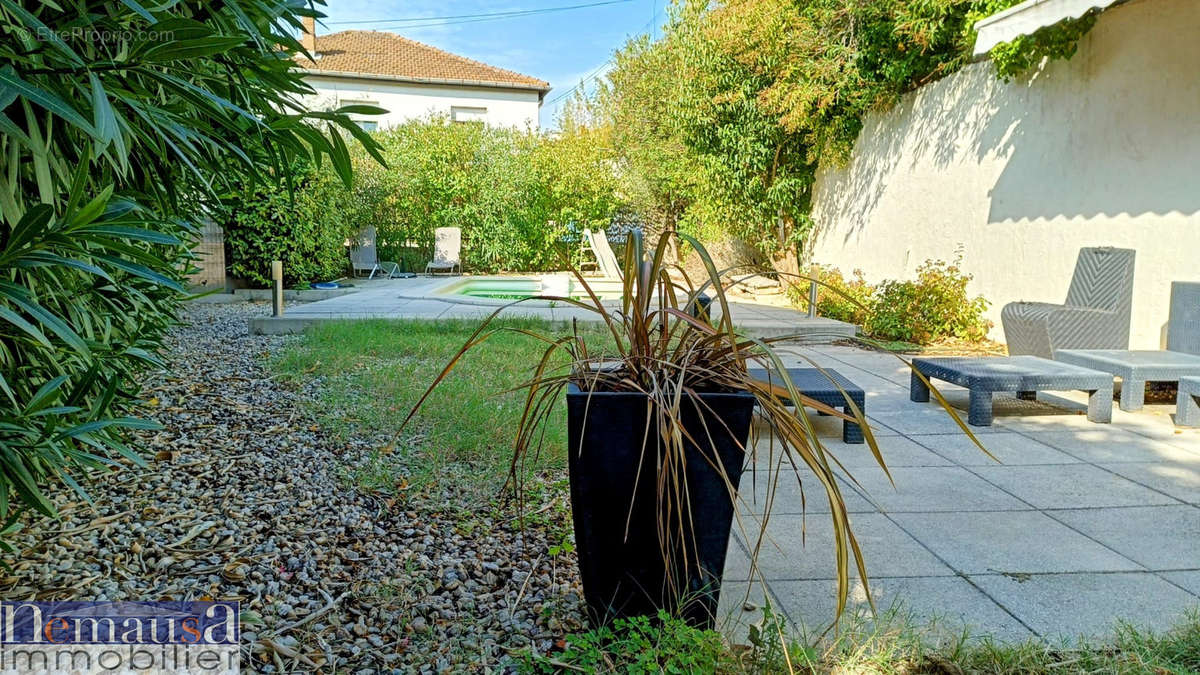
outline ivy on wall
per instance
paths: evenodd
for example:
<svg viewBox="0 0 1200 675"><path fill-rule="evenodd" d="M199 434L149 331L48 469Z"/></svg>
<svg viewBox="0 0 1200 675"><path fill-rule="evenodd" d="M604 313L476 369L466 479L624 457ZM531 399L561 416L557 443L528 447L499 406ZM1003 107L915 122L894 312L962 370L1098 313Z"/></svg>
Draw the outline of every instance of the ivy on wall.
<svg viewBox="0 0 1200 675"><path fill-rule="evenodd" d="M632 206L654 225L689 230L704 237L733 236L772 256L793 253L809 233L812 190L820 162L842 162L848 157L868 112L889 108L904 94L954 72L971 61L977 21L1017 4L1020 0L734 0L714 4L706 0L676 0L662 40L634 39L616 54L614 67L595 96L584 104L591 124L609 132ZM1045 59L1069 58L1096 19L1093 13L995 47L991 55L998 77L1010 79L1039 65Z"/></svg>

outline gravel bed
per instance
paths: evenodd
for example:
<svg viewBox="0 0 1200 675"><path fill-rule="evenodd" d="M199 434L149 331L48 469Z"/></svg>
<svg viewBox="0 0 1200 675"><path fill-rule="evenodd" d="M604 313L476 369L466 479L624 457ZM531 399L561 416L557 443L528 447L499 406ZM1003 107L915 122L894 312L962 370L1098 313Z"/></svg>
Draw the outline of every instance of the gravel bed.
<svg viewBox="0 0 1200 675"><path fill-rule="evenodd" d="M549 552L566 527L562 476L544 476L543 503L525 505L538 515L522 529L511 511L467 511L453 492L400 499L362 493L346 480L345 467L361 462L378 445L371 439L332 440L305 411L306 389L272 381L263 362L292 338L248 335L246 319L270 311L264 304L192 305L169 341L170 368L146 377L147 414L165 427L140 437L148 468L124 467L87 483L94 507L65 490L53 493L64 518L32 522L10 540L18 552L10 570L0 570L0 596L6 599L145 600L218 598L243 602L243 670L265 672L493 672L506 670L510 653L532 645L543 651L582 624L581 594L574 554Z"/></svg>

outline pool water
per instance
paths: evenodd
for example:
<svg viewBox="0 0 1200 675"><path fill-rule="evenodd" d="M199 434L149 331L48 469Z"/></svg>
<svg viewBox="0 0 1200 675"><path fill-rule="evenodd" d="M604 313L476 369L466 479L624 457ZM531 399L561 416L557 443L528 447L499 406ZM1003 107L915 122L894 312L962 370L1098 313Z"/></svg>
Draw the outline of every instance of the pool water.
<svg viewBox="0 0 1200 675"><path fill-rule="evenodd" d="M486 298L510 300L522 299L536 296L539 293L529 292L525 292L521 293L498 290L476 289L469 289L456 294L478 298Z"/></svg>
<svg viewBox="0 0 1200 675"><path fill-rule="evenodd" d="M468 297L502 300L517 300L542 295L552 295L580 300L588 300L589 296L577 279L561 275L549 275L541 278L488 278L470 279L446 289L445 292ZM587 281L594 293L602 299L619 299L622 295L622 287L620 281L605 279Z"/></svg>

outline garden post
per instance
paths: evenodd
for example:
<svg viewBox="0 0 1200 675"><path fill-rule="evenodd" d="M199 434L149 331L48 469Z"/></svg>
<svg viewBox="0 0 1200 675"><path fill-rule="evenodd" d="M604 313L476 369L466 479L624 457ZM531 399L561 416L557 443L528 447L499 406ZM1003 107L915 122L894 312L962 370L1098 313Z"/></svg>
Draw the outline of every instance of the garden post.
<svg viewBox="0 0 1200 675"><path fill-rule="evenodd" d="M278 317L284 315L283 290L283 272L282 261L276 260L271 263L271 273L273 281L273 292L272 296L273 302L273 316Z"/></svg>

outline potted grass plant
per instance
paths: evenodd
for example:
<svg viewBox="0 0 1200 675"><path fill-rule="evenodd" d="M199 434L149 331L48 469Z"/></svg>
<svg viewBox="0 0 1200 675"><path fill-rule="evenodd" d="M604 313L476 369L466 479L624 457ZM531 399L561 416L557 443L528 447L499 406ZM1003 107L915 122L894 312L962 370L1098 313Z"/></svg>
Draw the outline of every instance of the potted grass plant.
<svg viewBox="0 0 1200 675"><path fill-rule="evenodd" d="M753 560L762 544L775 488L785 474L798 480L804 467L812 473L830 507L838 581L837 613L844 609L852 567L865 585L868 577L833 468L838 465L817 436L805 408L859 422L870 450L881 466L885 464L863 413L847 398L851 416L803 396L793 385L774 346L788 337L761 339L739 335L731 319L725 280L700 242L679 232L662 234L650 256L644 256L640 234L633 235L624 256L623 297L619 303L602 301L576 271L587 298L539 296L509 303L487 318L451 360L402 423L401 430L464 354L497 332L517 330L546 343L544 355L530 370L524 412L517 426L510 480L517 484L526 455L538 451L544 425L565 401L568 431L568 469L576 545L585 598L592 620L600 624L619 617L656 614L662 608L700 627L713 626L731 528L736 524L754 544ZM585 339L575 324L560 335L542 335L524 329L491 325L497 315L525 301L552 301L590 312L604 325L607 340ZM739 518L739 490L744 467L751 467L767 487L754 518ZM680 268L664 261L671 243L690 245L705 265L707 279L694 281ZM770 370L770 383L749 376L751 365ZM747 520L756 523L757 533L747 533ZM804 403L793 408L784 401Z"/></svg>

